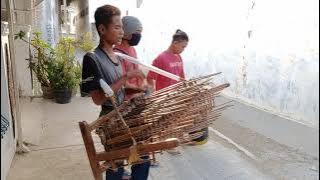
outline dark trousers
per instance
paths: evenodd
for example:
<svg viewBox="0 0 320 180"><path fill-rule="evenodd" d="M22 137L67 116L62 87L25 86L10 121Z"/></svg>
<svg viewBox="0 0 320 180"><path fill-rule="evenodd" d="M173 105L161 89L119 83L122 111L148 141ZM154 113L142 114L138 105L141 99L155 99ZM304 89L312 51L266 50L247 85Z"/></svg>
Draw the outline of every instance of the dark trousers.
<svg viewBox="0 0 320 180"><path fill-rule="evenodd" d="M131 168L131 179L134 180L147 180L148 178L149 171L150 167L150 161L146 161L146 162L140 164L132 165ZM109 168L106 172L106 180L122 180L122 177L124 172L124 168L123 167L119 167L116 172L110 169ZM113 110L113 108L112 107L108 107L102 106L102 109L100 113L99 117L103 115L107 114ZM149 160L149 156L142 156L141 159Z"/></svg>
<svg viewBox="0 0 320 180"><path fill-rule="evenodd" d="M148 178L149 171L150 167L150 161L146 161L145 163L137 164L131 166L131 180L147 180ZM122 180L124 169L123 167L119 167L115 173L113 170L109 169L106 172L106 180ZM149 159L149 156L142 156L141 159Z"/></svg>

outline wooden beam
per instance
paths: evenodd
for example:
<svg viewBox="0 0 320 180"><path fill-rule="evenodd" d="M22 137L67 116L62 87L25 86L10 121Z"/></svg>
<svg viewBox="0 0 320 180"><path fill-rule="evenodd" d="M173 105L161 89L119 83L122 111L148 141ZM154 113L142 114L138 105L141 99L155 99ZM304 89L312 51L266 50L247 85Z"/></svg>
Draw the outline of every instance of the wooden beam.
<svg viewBox="0 0 320 180"><path fill-rule="evenodd" d="M90 164L95 180L102 180L102 174L99 162L97 159L96 152L94 144L92 137L91 132L88 127L88 124L85 122L79 122L79 125L84 143L88 157Z"/></svg>
<svg viewBox="0 0 320 180"><path fill-rule="evenodd" d="M173 139L162 142L155 143L153 144L149 144L137 145L137 151L139 155L144 155L154 151L160 151L168 149L171 149L176 147L179 146L179 141L176 139ZM108 161L116 159L127 159L130 155L130 150L129 148L125 148L125 149L116 150L111 152L98 152L96 157L98 161Z"/></svg>

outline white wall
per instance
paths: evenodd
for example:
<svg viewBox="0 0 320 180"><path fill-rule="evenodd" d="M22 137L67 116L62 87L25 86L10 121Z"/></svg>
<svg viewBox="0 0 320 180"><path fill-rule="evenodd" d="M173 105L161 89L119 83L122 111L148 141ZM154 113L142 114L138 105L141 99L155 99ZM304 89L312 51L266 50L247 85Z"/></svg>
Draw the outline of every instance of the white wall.
<svg viewBox="0 0 320 180"><path fill-rule="evenodd" d="M77 16L75 26L75 31L77 36L81 36L85 34L86 32L90 32L91 28L91 26L89 22L89 13L89 8L88 1L87 0L84 0L80 1L75 1L71 2L70 7L72 7L74 10L74 15ZM87 11L86 10L87 7L88 11L87 9L88 12L87 13L83 13ZM83 16L81 16L81 14L82 12L83 14Z"/></svg>
<svg viewBox="0 0 320 180"><path fill-rule="evenodd" d="M16 40L15 43L15 57L17 66L16 66L20 96L32 96L31 78L28 66L28 61L24 60L30 57L29 56L28 45L20 40ZM22 31L29 32L29 27L27 26L32 24L32 16L31 10L32 4L31 0L16 0L15 3L16 14L15 19L16 19L15 24L15 28L14 26L15 33L17 33L22 30Z"/></svg>
<svg viewBox="0 0 320 180"><path fill-rule="evenodd" d="M56 13L56 4L55 0L45 0L35 6L36 7L31 8L33 5L30 0L23 1L19 0L15 2L17 10L17 12L15 28L14 29L16 34L21 30L27 32L29 31L29 25L33 25L30 34L31 36L33 31L39 31L42 33L42 37L48 42L53 45L57 42L59 31L58 21L58 17ZM38 83L34 81L34 89L32 92L32 88L30 70L28 67L28 61L24 59L29 58L29 48L28 44L20 40L15 40L15 55L17 66L16 65L20 94L20 96L27 96L40 95L41 91ZM35 75L33 74L33 75L35 79ZM32 9L32 11L29 10Z"/></svg>
<svg viewBox="0 0 320 180"><path fill-rule="evenodd" d="M187 78L220 71L224 74L217 80L230 82L232 86L224 92L228 95L250 104L314 127L319 128L319 80L318 76L319 70L319 42L318 38L319 28L319 2L315 0L258 0L254 1L244 0L232 0L216 1L208 0L198 1L168 0L160 1L144 1L140 9L133 8L129 10L129 15L135 15L142 21L144 28L142 40L137 49L139 57L144 61L150 63L158 54L169 46L173 32L178 28L187 32L190 37L189 45L182 55L185 63ZM247 37L251 30L251 37Z"/></svg>
<svg viewBox="0 0 320 180"><path fill-rule="evenodd" d="M17 64L16 69L20 94L20 96L32 96L33 94L32 90L31 77L29 65L29 60L25 60L29 58L29 45L25 42L21 40L15 40L15 59ZM22 30L22 31L29 32L29 27L25 25L16 25L15 28L15 33L17 33ZM32 76L35 76L34 72Z"/></svg>
<svg viewBox="0 0 320 180"><path fill-rule="evenodd" d="M35 6L32 12L32 26L33 30L39 31L42 32L42 35L45 40L49 43L53 45L55 45L58 39L60 26L58 24L58 19L59 17L57 13L55 0L44 0L36 6Z"/></svg>
<svg viewBox="0 0 320 180"><path fill-rule="evenodd" d="M14 156L16 148L16 140L14 139L13 132L12 116L11 115L8 87L7 70L4 58L5 57L4 48L1 44L1 113L5 118L9 120L9 127L1 140L1 180L5 180L11 165L12 160ZM1 43L8 43L8 36L1 36ZM3 34L2 31L1 34Z"/></svg>
<svg viewBox="0 0 320 180"><path fill-rule="evenodd" d="M32 20L31 14L31 10L32 4L31 0L16 0L14 1L15 7L15 23L18 24L22 25L27 24L31 24Z"/></svg>

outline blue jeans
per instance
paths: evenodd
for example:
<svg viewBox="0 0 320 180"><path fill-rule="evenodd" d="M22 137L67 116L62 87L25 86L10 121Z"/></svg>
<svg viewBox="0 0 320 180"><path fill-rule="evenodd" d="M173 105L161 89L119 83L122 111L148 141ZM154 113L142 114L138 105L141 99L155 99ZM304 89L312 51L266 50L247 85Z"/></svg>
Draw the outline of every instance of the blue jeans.
<svg viewBox="0 0 320 180"><path fill-rule="evenodd" d="M131 166L131 180L147 180L148 178L149 171L150 167L150 161L147 161L147 162L140 164L136 164ZM106 180L122 180L122 177L124 172L124 168L123 167L119 167L115 173L113 170L109 169L106 172ZM149 156L142 156L141 159L149 159Z"/></svg>
<svg viewBox="0 0 320 180"><path fill-rule="evenodd" d="M140 164L136 164L131 166L131 180L147 180L148 178L149 171L150 167L150 161L148 161ZM109 169L106 172L106 180L122 180L122 177L124 173L124 169L123 167L119 167L115 173L113 170ZM102 107L102 109L100 113L100 116L107 114L111 111L112 111L112 108L108 107ZM149 156L142 156L141 159L149 160Z"/></svg>

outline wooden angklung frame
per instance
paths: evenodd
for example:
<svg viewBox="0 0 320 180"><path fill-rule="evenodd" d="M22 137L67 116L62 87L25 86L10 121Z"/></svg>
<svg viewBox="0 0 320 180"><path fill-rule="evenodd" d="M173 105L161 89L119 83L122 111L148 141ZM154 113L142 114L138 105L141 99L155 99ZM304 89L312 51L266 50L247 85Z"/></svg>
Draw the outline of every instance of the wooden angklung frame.
<svg viewBox="0 0 320 180"><path fill-rule="evenodd" d="M126 101L114 110L109 113L90 123L84 121L79 123L80 128L92 171L96 180L102 180L102 173L109 168L116 170L117 167L127 165L119 162L126 160L131 164L145 162L138 158L129 158L136 154L139 156L154 154L165 150L174 148L182 144L190 143L193 139L197 139L203 135L202 129L207 127L214 121L221 116L223 110L231 106L229 102L218 105L215 104L214 98L218 95L220 91L228 87L228 83L216 85L212 82L213 78L220 73L209 75L179 82L176 84L155 92L148 97L142 96L134 98L129 101ZM101 152L97 152L93 139L93 132L100 137L101 143L105 149ZM121 118L125 121L125 125L122 123ZM116 110L120 112L120 118ZM132 139L137 143L133 143Z"/></svg>

